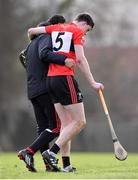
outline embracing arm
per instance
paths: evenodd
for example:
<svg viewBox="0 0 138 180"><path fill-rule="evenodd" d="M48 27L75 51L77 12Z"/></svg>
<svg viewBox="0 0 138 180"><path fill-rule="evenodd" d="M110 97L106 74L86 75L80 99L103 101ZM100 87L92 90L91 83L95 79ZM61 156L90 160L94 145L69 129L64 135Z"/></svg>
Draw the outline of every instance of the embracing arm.
<svg viewBox="0 0 138 180"><path fill-rule="evenodd" d="M31 40L34 35L43 34L41 33L46 33L45 27L36 27L34 28L29 28L28 31L28 36L30 40Z"/></svg>
<svg viewBox="0 0 138 180"><path fill-rule="evenodd" d="M66 56L62 54L58 54L52 51L52 41L51 36L47 34L47 35L42 34L40 38L38 47L39 55L40 60L43 60L45 62L52 63L56 64L63 65L67 66L69 68L73 68L74 66L74 60L66 57Z"/></svg>
<svg viewBox="0 0 138 180"><path fill-rule="evenodd" d="M38 48L39 56L40 60L45 61L43 62L53 63L61 65L65 65L65 60L67 57L61 54L57 54L53 52L52 51L52 40L50 36L51 35L46 34L48 35L44 35L44 34L40 36Z"/></svg>
<svg viewBox="0 0 138 180"><path fill-rule="evenodd" d="M45 27L37 27L35 28L30 28L28 31L28 35L30 40L34 35L43 34L41 33L46 33ZM64 63L67 67L72 68L74 67L74 61L72 59L68 58L67 58L64 60L60 60L62 61L58 60L61 61L58 63L64 65ZM49 51L49 54L53 53ZM64 58L61 54L62 58L63 59L65 59ZM57 56L58 58L60 57L58 56ZM55 64L57 62L56 60Z"/></svg>
<svg viewBox="0 0 138 180"><path fill-rule="evenodd" d="M75 45L75 49L76 57L79 61L78 64L78 66L83 73L86 78L88 81L91 87L92 87L97 90L102 89L104 88L103 84L99 83L95 81L90 69L89 65L86 58L84 54L84 50L82 45Z"/></svg>
<svg viewBox="0 0 138 180"><path fill-rule="evenodd" d="M59 64L61 65L65 65L65 62L66 56L58 54L52 52L52 45L51 41L52 41L49 35L45 36L42 36L39 42L39 47L38 45L39 53L39 58L44 61L46 62ZM42 33L46 33L45 28L46 27L37 27L35 28L30 28L28 31L28 35L30 39L35 35L42 34Z"/></svg>

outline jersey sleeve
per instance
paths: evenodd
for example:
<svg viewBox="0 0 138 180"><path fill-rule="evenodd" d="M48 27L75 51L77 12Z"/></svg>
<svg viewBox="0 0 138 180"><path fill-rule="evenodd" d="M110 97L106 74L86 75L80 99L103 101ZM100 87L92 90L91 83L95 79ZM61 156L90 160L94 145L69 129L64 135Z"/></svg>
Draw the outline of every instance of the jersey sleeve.
<svg viewBox="0 0 138 180"><path fill-rule="evenodd" d="M55 30L57 27L57 25L48 25L50 26L45 26L45 32L51 34L51 32Z"/></svg>
<svg viewBox="0 0 138 180"><path fill-rule="evenodd" d="M52 29L51 25L49 26L45 26L45 32L47 33L51 33Z"/></svg>
<svg viewBox="0 0 138 180"><path fill-rule="evenodd" d="M77 44L75 45L79 44L77 45L83 45L84 43L84 35L83 31L82 31L78 29L74 32L73 41L74 39L74 45Z"/></svg>

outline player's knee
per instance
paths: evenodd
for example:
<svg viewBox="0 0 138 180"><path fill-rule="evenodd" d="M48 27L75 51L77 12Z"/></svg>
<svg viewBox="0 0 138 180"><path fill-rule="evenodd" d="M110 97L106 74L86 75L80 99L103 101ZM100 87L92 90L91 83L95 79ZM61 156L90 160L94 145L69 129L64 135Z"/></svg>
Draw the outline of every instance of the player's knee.
<svg viewBox="0 0 138 180"><path fill-rule="evenodd" d="M77 126L79 129L83 129L86 125L86 121L81 119L77 121Z"/></svg>
<svg viewBox="0 0 138 180"><path fill-rule="evenodd" d="M81 123L81 128L84 128L86 125L86 120L82 120Z"/></svg>

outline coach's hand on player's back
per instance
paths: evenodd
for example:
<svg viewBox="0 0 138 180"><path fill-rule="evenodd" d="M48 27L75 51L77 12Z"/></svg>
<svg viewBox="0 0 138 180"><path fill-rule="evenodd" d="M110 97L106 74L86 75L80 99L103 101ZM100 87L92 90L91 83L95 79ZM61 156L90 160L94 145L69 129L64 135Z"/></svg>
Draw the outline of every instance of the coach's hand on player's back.
<svg viewBox="0 0 138 180"><path fill-rule="evenodd" d="M104 89L104 85L101 83L95 81L92 83L92 87L96 90L98 91L98 90L102 89L103 90Z"/></svg>
<svg viewBox="0 0 138 180"><path fill-rule="evenodd" d="M66 58L65 63L65 65L69 68L73 69L75 67L75 63L73 59L69 58Z"/></svg>

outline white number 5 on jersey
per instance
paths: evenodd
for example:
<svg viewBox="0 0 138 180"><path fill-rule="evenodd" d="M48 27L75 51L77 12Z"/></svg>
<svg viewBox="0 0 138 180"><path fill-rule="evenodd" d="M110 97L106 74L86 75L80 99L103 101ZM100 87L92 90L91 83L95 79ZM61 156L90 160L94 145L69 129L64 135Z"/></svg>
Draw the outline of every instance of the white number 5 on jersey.
<svg viewBox="0 0 138 180"><path fill-rule="evenodd" d="M71 42L72 38L72 33L70 32L61 32L53 31L52 34L52 39L53 51L56 52L62 52L60 51L67 53L70 51Z"/></svg>

